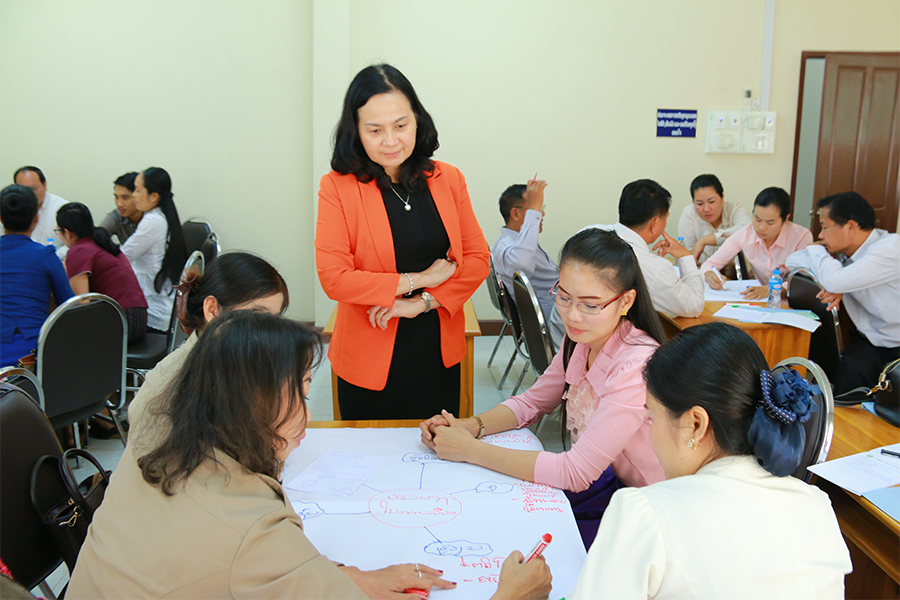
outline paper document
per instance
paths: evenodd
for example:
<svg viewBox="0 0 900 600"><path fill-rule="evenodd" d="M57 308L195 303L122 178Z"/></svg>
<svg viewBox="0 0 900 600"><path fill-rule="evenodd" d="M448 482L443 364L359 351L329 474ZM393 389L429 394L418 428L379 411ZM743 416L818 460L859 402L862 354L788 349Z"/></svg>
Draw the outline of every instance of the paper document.
<svg viewBox="0 0 900 600"><path fill-rule="evenodd" d="M780 324L799 328L811 332L817 330L821 323L799 312L781 310L769 311L761 311L743 306L732 304L726 304L712 316L717 317L734 319L742 322L755 323Z"/></svg>
<svg viewBox="0 0 900 600"><path fill-rule="evenodd" d="M760 284L756 279L751 280L729 280L725 281L723 290L713 290L706 281L704 282L705 288L704 295L705 301L715 301L734 302L745 301L741 293L749 287L759 286Z"/></svg>
<svg viewBox="0 0 900 600"><path fill-rule="evenodd" d="M351 495L367 480L376 473L385 461L384 457L350 452L345 452L329 449L288 483L285 487L296 490L320 494L341 495Z"/></svg>
<svg viewBox="0 0 900 600"><path fill-rule="evenodd" d="M809 471L857 495L862 495L871 491L896 485L900 482L900 457L880 453L882 448L877 448L869 451L826 462L809 467ZM900 444L894 444L883 448L895 451L900 451Z"/></svg>
<svg viewBox="0 0 900 600"><path fill-rule="evenodd" d="M877 508L896 521L900 522L900 487L890 487L865 493L864 497L874 504Z"/></svg>

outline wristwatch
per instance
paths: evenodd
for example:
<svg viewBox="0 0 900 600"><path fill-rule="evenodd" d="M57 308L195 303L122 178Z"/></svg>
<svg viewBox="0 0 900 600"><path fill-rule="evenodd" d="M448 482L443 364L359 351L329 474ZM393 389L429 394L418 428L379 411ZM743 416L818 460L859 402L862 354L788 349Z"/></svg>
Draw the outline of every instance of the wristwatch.
<svg viewBox="0 0 900 600"><path fill-rule="evenodd" d="M422 291L421 297L425 304L425 312L429 312L431 309L431 304L433 296L426 291Z"/></svg>

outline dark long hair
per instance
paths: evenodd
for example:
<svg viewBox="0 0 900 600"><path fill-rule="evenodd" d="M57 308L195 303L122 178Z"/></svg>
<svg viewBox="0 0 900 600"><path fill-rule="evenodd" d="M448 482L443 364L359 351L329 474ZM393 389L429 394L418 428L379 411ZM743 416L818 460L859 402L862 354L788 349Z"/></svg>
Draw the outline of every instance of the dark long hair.
<svg viewBox="0 0 900 600"><path fill-rule="evenodd" d="M754 414L763 397L760 372L769 369L765 359L756 343L745 333L736 327L723 323L710 323L688 328L658 349L645 366L644 375L648 390L666 409L672 417L678 418L694 406L699 406L706 410L716 443L726 455L747 455L754 451L747 436Z"/></svg>
<svg viewBox="0 0 900 600"><path fill-rule="evenodd" d="M161 445L137 460L147 483L159 486L166 495L173 495L176 484L187 479L217 449L228 455L249 472L277 478L281 467L275 447L285 443L276 430L304 409L303 382L306 373L315 368L321 356L321 343L317 333L300 323L260 311L239 310L227 313L214 320L189 354L183 367L174 381L149 407L151 418L164 418L171 423L171 431ZM283 398L286 387L290 397L285 408Z"/></svg>
<svg viewBox="0 0 900 600"><path fill-rule="evenodd" d="M177 284L187 258L187 254L180 219L174 201L171 178L164 169L157 167L151 167L142 172L143 182L148 194L156 193L160 195L158 206L165 216L168 224L168 237L165 254L160 270L154 278L154 287L157 292L161 291L167 278L173 285Z"/></svg>
<svg viewBox="0 0 900 600"><path fill-rule="evenodd" d="M658 316L654 308L637 259L630 245L619 237L616 232L597 228L588 228L574 235L566 242L561 251L559 264L561 269L566 263L580 263L593 269L598 277L615 295L633 289L637 293L632 307L624 318L661 344L667 340Z"/></svg>
<svg viewBox="0 0 900 600"><path fill-rule="evenodd" d="M183 292L183 309L179 310L178 317L183 329L187 331L202 330L206 324L203 308L203 301L211 295L216 299L221 310L226 311L255 300L281 293L283 297L281 312L287 309L289 302L289 295L287 286L283 278L273 266L265 260L253 254L245 252L230 252L218 256L202 276L196 276L185 282Z"/></svg>
<svg viewBox="0 0 900 600"><path fill-rule="evenodd" d="M359 119L358 112L373 96L396 90L403 94L409 102L416 119L416 144L411 155L399 168L400 185L409 192L421 191L427 187L426 177L433 172L434 166L430 159L439 146L437 130L432 119L419 100L411 83L399 70L388 64L379 64L364 68L353 79L346 93L341 116L335 130L334 149L331 166L338 173L355 175L360 182L376 181L381 190L390 189L391 180L382 167L369 158L360 140L358 126Z"/></svg>
<svg viewBox="0 0 900 600"><path fill-rule="evenodd" d="M94 242L102 249L114 256L118 256L120 252L119 246L112 241L108 232L100 227L95 228L91 212L88 207L81 203L73 202L67 204L60 208L56 215L58 228L67 230L79 239L93 236Z"/></svg>

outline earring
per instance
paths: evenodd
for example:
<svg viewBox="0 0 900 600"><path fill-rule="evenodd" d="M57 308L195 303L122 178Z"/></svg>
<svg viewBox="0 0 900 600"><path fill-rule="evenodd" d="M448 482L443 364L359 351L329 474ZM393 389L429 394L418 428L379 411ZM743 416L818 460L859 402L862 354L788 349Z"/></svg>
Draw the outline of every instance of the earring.
<svg viewBox="0 0 900 600"><path fill-rule="evenodd" d="M623 310L621 314L621 316L627 316L627 310Z"/></svg>
<svg viewBox="0 0 900 600"><path fill-rule="evenodd" d="M688 448L692 450L696 450L701 444L701 442L696 442L694 438L691 438L691 439L688 444Z"/></svg>

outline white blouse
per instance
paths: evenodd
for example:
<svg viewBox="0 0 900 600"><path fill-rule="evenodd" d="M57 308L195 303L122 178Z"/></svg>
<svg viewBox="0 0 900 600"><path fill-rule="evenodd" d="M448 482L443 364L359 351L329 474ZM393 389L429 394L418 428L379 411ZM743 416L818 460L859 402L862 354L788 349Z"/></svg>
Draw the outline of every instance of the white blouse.
<svg viewBox="0 0 900 600"><path fill-rule="evenodd" d="M725 457L707 464L694 475L680 477L639 488L625 488L615 492L584 565L571 600L689 599L770 600L838 600L844 598L844 577L853 567L827 494L792 477L775 477L762 469L753 455Z"/></svg>
<svg viewBox="0 0 900 600"><path fill-rule="evenodd" d="M148 303L148 327L165 331L169 326L175 295L170 281L167 277L161 289L158 293L154 285L154 280L162 265L168 241L168 222L159 207L144 214L135 231L121 247L122 251L129 260Z"/></svg>
<svg viewBox="0 0 900 600"><path fill-rule="evenodd" d="M750 215L744 206L735 202L723 201L722 220L720 227L716 230L705 220L697 214L693 202L684 208L678 227L678 237L683 237L685 245L690 251L701 237L714 233L716 237L716 246L706 246L700 257L701 264L719 248L726 238L745 226L751 223Z"/></svg>

